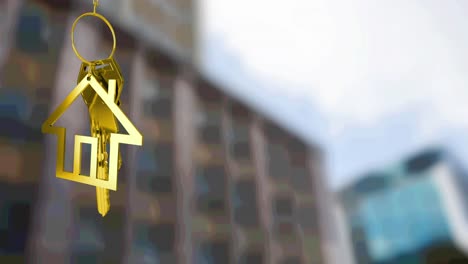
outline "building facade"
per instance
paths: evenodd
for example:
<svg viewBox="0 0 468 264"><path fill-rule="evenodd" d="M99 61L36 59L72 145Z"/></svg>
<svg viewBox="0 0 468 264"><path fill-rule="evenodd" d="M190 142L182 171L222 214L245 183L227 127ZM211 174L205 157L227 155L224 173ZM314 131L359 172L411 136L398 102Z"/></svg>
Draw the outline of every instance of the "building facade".
<svg viewBox="0 0 468 264"><path fill-rule="evenodd" d="M0 121L2 125L0 137L0 187L2 218L1 226L0 263L192 263L196 264L227 263L274 263L282 264L305 263L328 263L329 255L325 243L328 238L328 194L324 179L322 152L316 145L302 140L270 118L257 113L255 109L227 95L222 88L204 79L192 65L196 53L194 2L186 0L170 1L131 0L109 1L101 0L99 10L109 19L116 29L118 45L115 57L121 67L125 80L121 107L144 136L144 146L121 146L123 164L119 174L117 192L111 192L111 210L104 219L97 213L94 187L62 180L55 177L56 146L55 137L40 132L41 124L75 85L80 62L72 51L69 31L76 16L92 8L92 1L11 0L0 2L0 17L4 18L0 26ZM103 58L113 45L106 29L91 21L83 20L75 31L77 46L87 58ZM65 169L72 170L73 134L89 135L87 111L84 104L75 103L58 124L67 128L67 151ZM84 161L90 155L85 148Z"/></svg>
<svg viewBox="0 0 468 264"><path fill-rule="evenodd" d="M456 186L450 183L468 180L460 167L456 164L455 159L441 149L434 148L419 153L402 162L381 171L370 173L347 188L340 192L340 208L344 215L349 236L347 241L350 246L354 256L355 263L453 263L449 261L463 261L454 263L465 263L468 259L464 256L466 252L466 225L466 207L467 200L461 185Z"/></svg>

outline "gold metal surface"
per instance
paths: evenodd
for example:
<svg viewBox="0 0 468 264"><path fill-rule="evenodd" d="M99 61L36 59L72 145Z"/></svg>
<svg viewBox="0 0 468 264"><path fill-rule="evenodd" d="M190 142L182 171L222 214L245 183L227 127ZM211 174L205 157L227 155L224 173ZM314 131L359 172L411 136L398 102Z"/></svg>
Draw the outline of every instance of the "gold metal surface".
<svg viewBox="0 0 468 264"><path fill-rule="evenodd" d="M81 18L90 16L92 17L96 17L104 21L110 30L112 34L113 40L113 45L112 50L108 58L106 59L111 59L113 56L115 52L116 48L116 39L115 32L112 26L108 20L105 17L98 13L94 12L89 12L81 15L75 20L72 26L71 33L72 46L73 50L76 55L82 62L87 64L91 66L92 62L87 60L83 57L80 54L77 49L75 45L74 38L74 33L76 26Z"/></svg>
<svg viewBox="0 0 468 264"><path fill-rule="evenodd" d="M109 138L109 133L118 133L118 125L112 112L94 90L90 89L85 89L82 93L82 97L88 107L90 118L91 136L98 138L98 157L97 178L103 180L108 180L108 160L107 145ZM102 87L107 87L108 96L113 99L116 104L119 105L120 94L123 87L123 80L119 66L114 59L107 59L93 62L91 66L84 63L82 63L78 77L78 81L90 74L96 77ZM100 187L96 187L96 197L98 212L104 217L110 208L110 203L109 190ZM115 89L108 85L108 80L116 80L116 85ZM121 162L121 157L119 153L118 167L120 170Z"/></svg>
<svg viewBox="0 0 468 264"><path fill-rule="evenodd" d="M119 144L142 145L143 138L141 134L123 112L117 105L114 100L99 83L94 75L86 75L83 79L71 92L45 122L42 126L43 133L49 133L57 135L58 139L57 150L57 160L56 169L57 177L86 184L111 190L117 190L117 172L119 163L118 158ZM56 122L83 91L87 89L93 89L96 93L109 108L115 117L122 125L128 134L109 133L109 160L108 164L109 170L109 176L108 180L102 180L97 178L97 170L91 170L90 175L82 175L79 169L81 153L81 148L75 148L74 163L74 167L73 172L68 172L64 170L65 142L66 128L53 126ZM90 144L92 148L91 157L91 168L97 168L98 152L98 138L94 137L75 135L75 144ZM109 80L109 89L115 89L116 85L116 80Z"/></svg>
<svg viewBox="0 0 468 264"><path fill-rule="evenodd" d="M77 85L51 115L42 125L42 132L54 134L58 137L56 171L56 177L94 186L96 187L96 197L98 212L104 217L110 208L109 190L117 191L117 174L122 162L118 144L142 145L143 138L141 134L119 107L121 94L124 82L120 68L113 58L116 45L115 33L109 22L101 15L96 13L97 0L93 0L94 8L94 13L86 13L78 17L73 24L71 36L73 49L78 58L83 62L78 75ZM103 60L89 61L83 58L76 49L74 42L74 30L78 21L84 16L94 16L103 20L111 30L114 40L113 48L109 58ZM65 142L66 134L66 128L53 126L56 122L72 104L80 94L89 110L91 136L75 135L73 165L73 172L65 171L64 165L66 146ZM90 176L82 174L81 168L82 144L91 144ZM119 126L119 121L128 134L118 134Z"/></svg>

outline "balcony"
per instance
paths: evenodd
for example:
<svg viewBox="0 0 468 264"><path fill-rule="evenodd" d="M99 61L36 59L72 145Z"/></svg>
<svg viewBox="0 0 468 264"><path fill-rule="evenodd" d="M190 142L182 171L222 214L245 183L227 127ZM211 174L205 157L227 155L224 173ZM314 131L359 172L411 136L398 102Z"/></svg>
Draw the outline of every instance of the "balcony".
<svg viewBox="0 0 468 264"><path fill-rule="evenodd" d="M143 192L136 192L133 198L134 203L131 208L133 218L139 221L143 221L149 223L171 222L175 222L177 218L177 207L176 200L174 195L162 195L154 196L150 194Z"/></svg>
<svg viewBox="0 0 468 264"><path fill-rule="evenodd" d="M199 143L194 151L195 161L200 165L206 166L215 165L220 165L224 164L225 161L224 156L224 151L221 145L218 144L212 145L205 144Z"/></svg>
<svg viewBox="0 0 468 264"><path fill-rule="evenodd" d="M232 228L228 216L224 215L218 215L212 216L200 213L196 213L193 219L192 224L192 231L195 236L204 239L214 239L221 238L226 239L230 238L231 234L231 230Z"/></svg>
<svg viewBox="0 0 468 264"><path fill-rule="evenodd" d="M262 228L258 226L259 227L235 228L234 227L235 232L234 233L237 239L239 249L251 250L255 250L255 251L263 249L266 241L265 233L263 232Z"/></svg>
<svg viewBox="0 0 468 264"><path fill-rule="evenodd" d="M142 133L146 141L148 141L154 144L155 142L162 143L171 143L174 139L174 135L173 124L172 120L160 119L148 118L144 118L140 125Z"/></svg>

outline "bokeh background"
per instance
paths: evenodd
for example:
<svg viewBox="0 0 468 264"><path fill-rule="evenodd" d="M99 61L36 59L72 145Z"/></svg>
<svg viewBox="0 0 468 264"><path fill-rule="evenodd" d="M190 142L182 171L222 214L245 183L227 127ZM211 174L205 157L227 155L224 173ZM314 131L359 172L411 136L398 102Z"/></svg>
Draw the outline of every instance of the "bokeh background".
<svg viewBox="0 0 468 264"><path fill-rule="evenodd" d="M123 165L119 173L117 192L111 192L111 210L103 219L97 211L94 187L55 178L56 140L54 136L41 134L41 124L76 85L80 62L71 48L70 32L73 21L82 13L92 11L93 0L0 0L0 263L106 263L281 264L468 263L468 136L467 118L468 80L465 48L468 40L466 29L468 4L462 1L392 0L293 0L289 1L245 0L100 0L97 10L108 18L116 29L117 49L115 56L125 79L121 107L145 137L143 146L121 146ZM75 34L78 50L88 59L106 58L112 46L112 38L104 23L94 18L85 18L79 22ZM56 124L67 128L66 170L72 170L73 135L89 135L89 121L86 106L78 99ZM82 169L89 172L90 147L84 146Z"/></svg>

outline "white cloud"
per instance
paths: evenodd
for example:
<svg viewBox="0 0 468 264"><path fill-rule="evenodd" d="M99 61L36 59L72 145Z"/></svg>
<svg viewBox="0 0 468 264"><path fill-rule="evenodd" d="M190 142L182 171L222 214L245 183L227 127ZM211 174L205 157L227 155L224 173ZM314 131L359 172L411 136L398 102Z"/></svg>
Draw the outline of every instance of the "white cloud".
<svg viewBox="0 0 468 264"><path fill-rule="evenodd" d="M468 64L460 56L467 57L466 48L457 47L455 43L466 40L467 34L463 31L454 31L454 23L464 22L464 15L454 1L435 2L394 0L390 1L298 0L285 1L251 0L228 1L224 0L206 0L202 3L206 8L203 22L206 34L224 34L227 45L240 56L249 69L260 77L296 84L286 88L283 92L308 96L334 123L341 123L337 127L345 127L348 122L366 124L379 121L385 116L416 104L429 104L434 111L434 122L444 125L468 126L468 112L465 103L468 98L468 84L466 80Z"/></svg>
<svg viewBox="0 0 468 264"><path fill-rule="evenodd" d="M434 0L313 0L268 1L264 0L203 0L204 13L202 22L205 41L211 36L221 36L226 45L247 69L260 80L290 85L277 86L270 89L282 89L281 93L290 98L307 98L327 122L326 147L330 155L330 169L333 181L337 182L361 172L367 168L399 157L433 142L460 142L453 135L460 139L460 135L468 134L468 40L468 23L468 2L453 0L438 1ZM317 127L316 118L304 116L304 121L298 123L305 127ZM464 144L450 143L460 150ZM233 65L228 64L224 66L229 70ZM235 79L242 76L230 76Z"/></svg>

